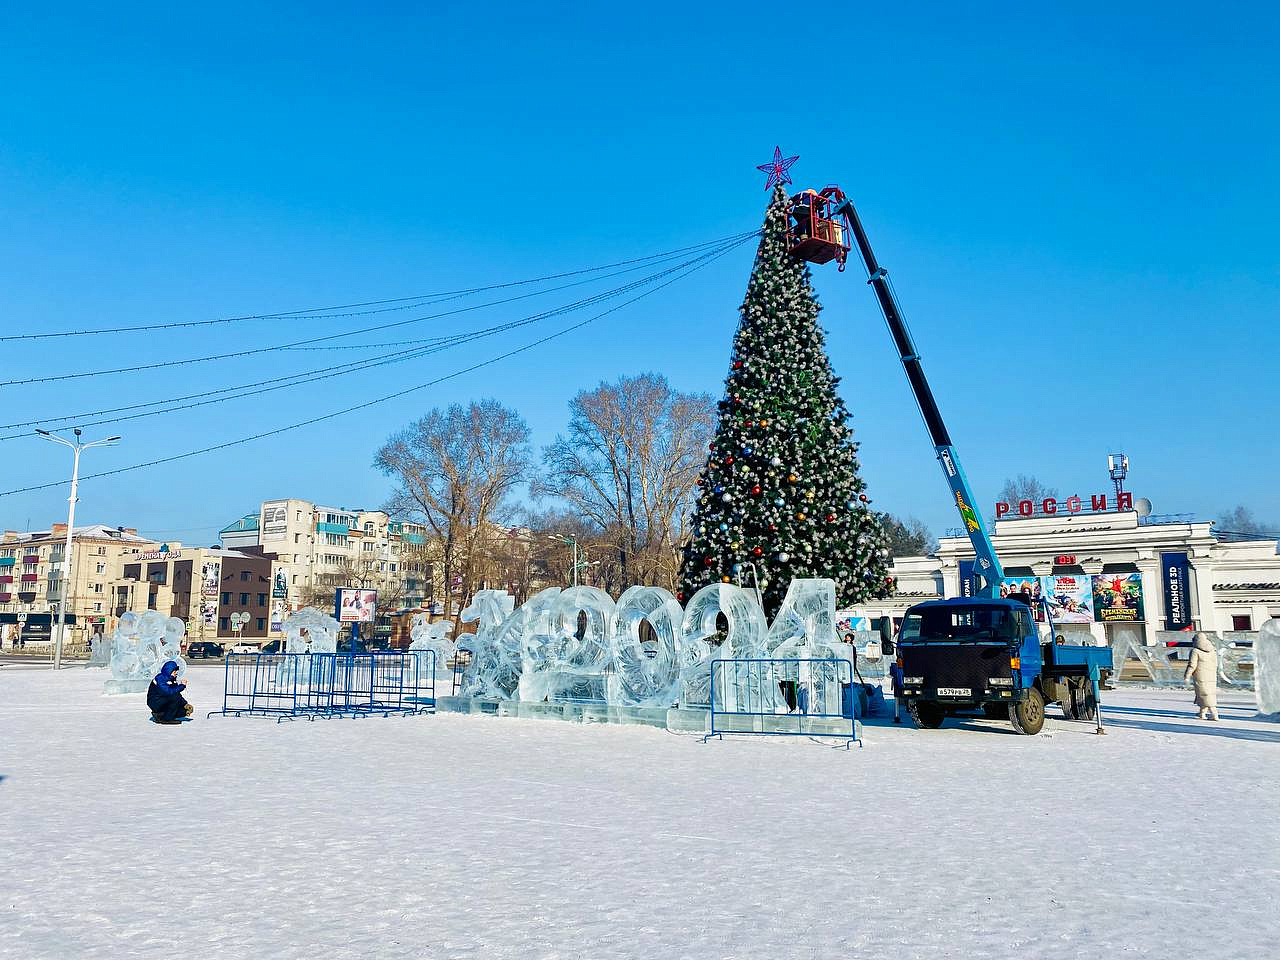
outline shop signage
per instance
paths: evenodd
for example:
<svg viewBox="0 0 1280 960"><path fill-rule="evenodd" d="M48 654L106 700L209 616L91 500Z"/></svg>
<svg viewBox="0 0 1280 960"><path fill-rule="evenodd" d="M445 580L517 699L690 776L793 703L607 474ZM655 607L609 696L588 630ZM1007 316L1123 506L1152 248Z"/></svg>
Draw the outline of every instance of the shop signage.
<svg viewBox="0 0 1280 960"><path fill-rule="evenodd" d="M1190 569L1188 553L1182 552L1168 552L1161 554L1161 558L1166 629L1179 630L1192 625L1190 594Z"/></svg>
<svg viewBox="0 0 1280 960"><path fill-rule="evenodd" d="M1053 497L1048 497L1038 501L1024 499L1013 503L1001 501L995 503L995 515L997 519L1009 516L1028 518L1035 516L1051 516L1063 513L1069 514L1106 512L1113 507L1116 512L1133 511L1134 505L1132 493L1125 492L1118 495L1098 494L1090 495L1086 505L1085 498L1075 495L1061 500Z"/></svg>
<svg viewBox="0 0 1280 960"><path fill-rule="evenodd" d="M978 591L977 578L975 572L975 562L971 560L959 560L960 596L967 598L974 597Z"/></svg>
<svg viewBox="0 0 1280 960"><path fill-rule="evenodd" d="M182 550L171 551L167 544L162 544L160 548L154 551L142 552L136 555L136 559L140 561L153 560L167 560L178 559L182 557Z"/></svg>

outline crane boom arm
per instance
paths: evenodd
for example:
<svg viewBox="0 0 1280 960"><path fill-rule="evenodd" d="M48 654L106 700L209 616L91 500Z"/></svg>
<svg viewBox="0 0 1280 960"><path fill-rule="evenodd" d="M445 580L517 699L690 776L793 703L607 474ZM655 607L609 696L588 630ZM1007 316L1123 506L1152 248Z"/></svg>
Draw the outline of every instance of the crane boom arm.
<svg viewBox="0 0 1280 960"><path fill-rule="evenodd" d="M868 283L874 290L934 447L976 557L976 572L984 582L983 593L992 594L1004 576L1003 569L977 507L976 502L922 367L921 361L888 279L887 271L879 265L852 202L846 196L835 208L834 214L846 216L855 242L868 273Z"/></svg>

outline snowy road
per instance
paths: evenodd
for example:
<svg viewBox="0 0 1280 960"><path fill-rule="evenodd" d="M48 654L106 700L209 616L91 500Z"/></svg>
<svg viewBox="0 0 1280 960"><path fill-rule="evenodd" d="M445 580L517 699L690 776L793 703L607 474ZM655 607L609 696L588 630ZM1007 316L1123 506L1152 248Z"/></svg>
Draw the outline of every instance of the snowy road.
<svg viewBox="0 0 1280 960"><path fill-rule="evenodd" d="M0 667L0 958L583 958L1035 958L1273 958L1280 955L1280 725L1254 720L1250 703L1228 694L1218 725L1193 720L1187 694L1141 691L1108 694L1106 738L1056 718L1035 738L1016 737L1005 724L974 722L930 732L868 725L865 749L846 752L808 741L739 739L708 744L656 730L456 716L302 722L215 718L172 728L150 725L140 697L104 698L99 671ZM191 694L200 709L218 705L221 671L195 667Z"/></svg>

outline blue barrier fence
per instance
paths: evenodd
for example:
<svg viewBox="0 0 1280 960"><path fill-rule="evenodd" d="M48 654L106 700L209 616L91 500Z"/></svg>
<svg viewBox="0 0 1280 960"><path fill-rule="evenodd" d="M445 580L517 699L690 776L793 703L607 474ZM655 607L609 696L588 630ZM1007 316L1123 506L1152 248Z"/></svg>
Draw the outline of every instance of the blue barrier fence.
<svg viewBox="0 0 1280 960"><path fill-rule="evenodd" d="M226 657L223 708L208 715L273 715L279 719L427 713L436 707L434 650L406 652L289 654L230 654Z"/></svg>
<svg viewBox="0 0 1280 960"><path fill-rule="evenodd" d="M731 734L820 737L843 739L846 747L853 742L861 744L855 707L856 699L851 661L842 659L726 659L712 661L711 668L710 730L704 740Z"/></svg>

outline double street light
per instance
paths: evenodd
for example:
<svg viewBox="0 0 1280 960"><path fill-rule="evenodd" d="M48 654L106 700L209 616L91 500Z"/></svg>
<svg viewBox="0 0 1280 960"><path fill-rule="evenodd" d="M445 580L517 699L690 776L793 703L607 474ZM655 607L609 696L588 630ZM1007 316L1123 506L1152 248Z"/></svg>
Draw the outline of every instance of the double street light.
<svg viewBox="0 0 1280 960"><path fill-rule="evenodd" d="M73 470L71 482L66 538L63 560L62 588L58 604L57 627L53 667L56 671L60 666L64 637L66 608L69 602L70 585L72 574L72 553L75 510L78 497L78 472L81 452L91 447L109 445L121 440L120 435L86 443L81 440L82 432L78 427L73 429L75 440L71 441L45 430L36 429L36 433L49 440L71 448L73 452Z"/></svg>
<svg viewBox="0 0 1280 960"><path fill-rule="evenodd" d="M579 586L579 570L586 567L598 566L601 561L579 561L579 543L573 535L553 534L547 536L552 539L572 547L572 582L574 587Z"/></svg>

